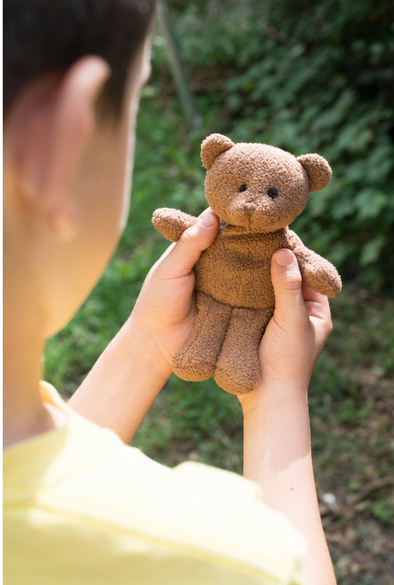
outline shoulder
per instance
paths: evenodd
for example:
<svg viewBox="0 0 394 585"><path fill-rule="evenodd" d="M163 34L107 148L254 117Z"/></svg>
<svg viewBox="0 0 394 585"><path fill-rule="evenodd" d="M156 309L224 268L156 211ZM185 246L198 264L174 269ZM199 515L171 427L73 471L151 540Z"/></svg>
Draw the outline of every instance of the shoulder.
<svg viewBox="0 0 394 585"><path fill-rule="evenodd" d="M106 565L122 551L132 555L147 554L144 572L153 558L166 558L182 566L206 568L214 584L215 573L220 582L228 582L229 575L238 583L284 583L302 584L301 563L305 547L303 539L292 527L285 517L264 505L258 485L236 474L200 464L188 462L171 469L155 462L136 449L124 445L114 433L78 418L70 426L69 437L60 444L58 452L35 487L31 508L26 510L18 521L26 524L32 532L31 542L39 542L45 532L48 542L55 542L60 533L68 536L66 549L86 551L86 558L95 559L93 563ZM94 552L100 543L106 543L98 558ZM173 578L172 583L185 582L185 577L179 581ZM226 573L226 581L221 580Z"/></svg>
<svg viewBox="0 0 394 585"><path fill-rule="evenodd" d="M213 564L218 567L229 567L237 574L275 575L279 583L291 583L301 569L301 560L304 554L304 541L283 515L272 510L263 503L259 486L234 473L191 462L184 463L173 469L163 466L148 458L138 450L120 444L112 451L75 486L74 497L83 497L87 504L79 513L95 522L100 521L108 523L127 534L138 534L141 539L156 543L160 547L175 547L177 554Z"/></svg>

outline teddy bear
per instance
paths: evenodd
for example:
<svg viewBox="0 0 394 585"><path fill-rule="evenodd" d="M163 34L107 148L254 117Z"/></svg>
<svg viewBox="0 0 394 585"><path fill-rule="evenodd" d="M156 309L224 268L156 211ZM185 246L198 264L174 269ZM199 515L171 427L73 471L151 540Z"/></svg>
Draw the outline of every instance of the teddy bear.
<svg viewBox="0 0 394 585"><path fill-rule="evenodd" d="M220 219L220 230L212 245L202 253L195 267L195 287L197 314L193 331L185 345L172 357L173 372L184 381L203 381L213 376L219 387L232 394L244 394L253 390L260 380L260 368L258 350L263 334L274 312L275 299L271 276L271 258L276 249L285 248L292 250L298 261L303 280L312 289L329 297L335 297L341 290L341 279L335 267L328 261L304 246L301 241L288 227L304 209L310 194L326 186L331 176L331 169L327 161L317 154L307 154L297 157L277 147L256 143L234 143L224 135L212 134L202 142L201 159L207 171L205 183L206 198L211 209ZM163 208L154 211L152 223L170 241L177 242L184 231L196 223L198 219L178 210Z"/></svg>

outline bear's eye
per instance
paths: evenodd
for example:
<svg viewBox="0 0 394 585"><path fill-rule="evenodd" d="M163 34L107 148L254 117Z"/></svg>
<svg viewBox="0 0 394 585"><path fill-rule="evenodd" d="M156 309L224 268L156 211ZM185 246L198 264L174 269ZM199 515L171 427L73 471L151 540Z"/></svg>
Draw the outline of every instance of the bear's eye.
<svg viewBox="0 0 394 585"><path fill-rule="evenodd" d="M279 194L276 188L269 188L267 192L268 196L273 199L279 195Z"/></svg>
<svg viewBox="0 0 394 585"><path fill-rule="evenodd" d="M247 190L247 186L248 185L244 184L240 186L239 191L240 192L246 191Z"/></svg>

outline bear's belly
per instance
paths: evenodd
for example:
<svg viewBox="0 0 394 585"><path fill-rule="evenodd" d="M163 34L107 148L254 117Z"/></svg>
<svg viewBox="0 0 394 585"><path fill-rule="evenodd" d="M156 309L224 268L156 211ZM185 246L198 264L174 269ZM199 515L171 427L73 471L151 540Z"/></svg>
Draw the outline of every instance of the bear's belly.
<svg viewBox="0 0 394 585"><path fill-rule="evenodd" d="M275 300L271 277L271 257L276 250L282 247L286 247L287 241L284 230L271 234L260 234L228 235L222 232L217 237L213 244L203 252L195 267L196 275L196 289L210 296L223 303L236 307L241 307L257 309L267 309L275 307Z"/></svg>

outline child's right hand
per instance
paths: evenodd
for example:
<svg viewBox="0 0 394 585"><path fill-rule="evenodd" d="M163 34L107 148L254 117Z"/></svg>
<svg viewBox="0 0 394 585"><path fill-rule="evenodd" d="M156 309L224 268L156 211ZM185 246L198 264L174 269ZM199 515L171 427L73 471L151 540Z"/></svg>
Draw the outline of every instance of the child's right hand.
<svg viewBox="0 0 394 585"><path fill-rule="evenodd" d="M136 350L141 353L164 378L168 378L172 371L171 363L173 355L185 344L192 331L196 315L195 299L193 294L195 279L193 268L202 252L212 244L219 230L219 219L209 208L200 215L198 223L184 232L178 242L170 246L149 272L128 323L131 328L133 343Z"/></svg>

